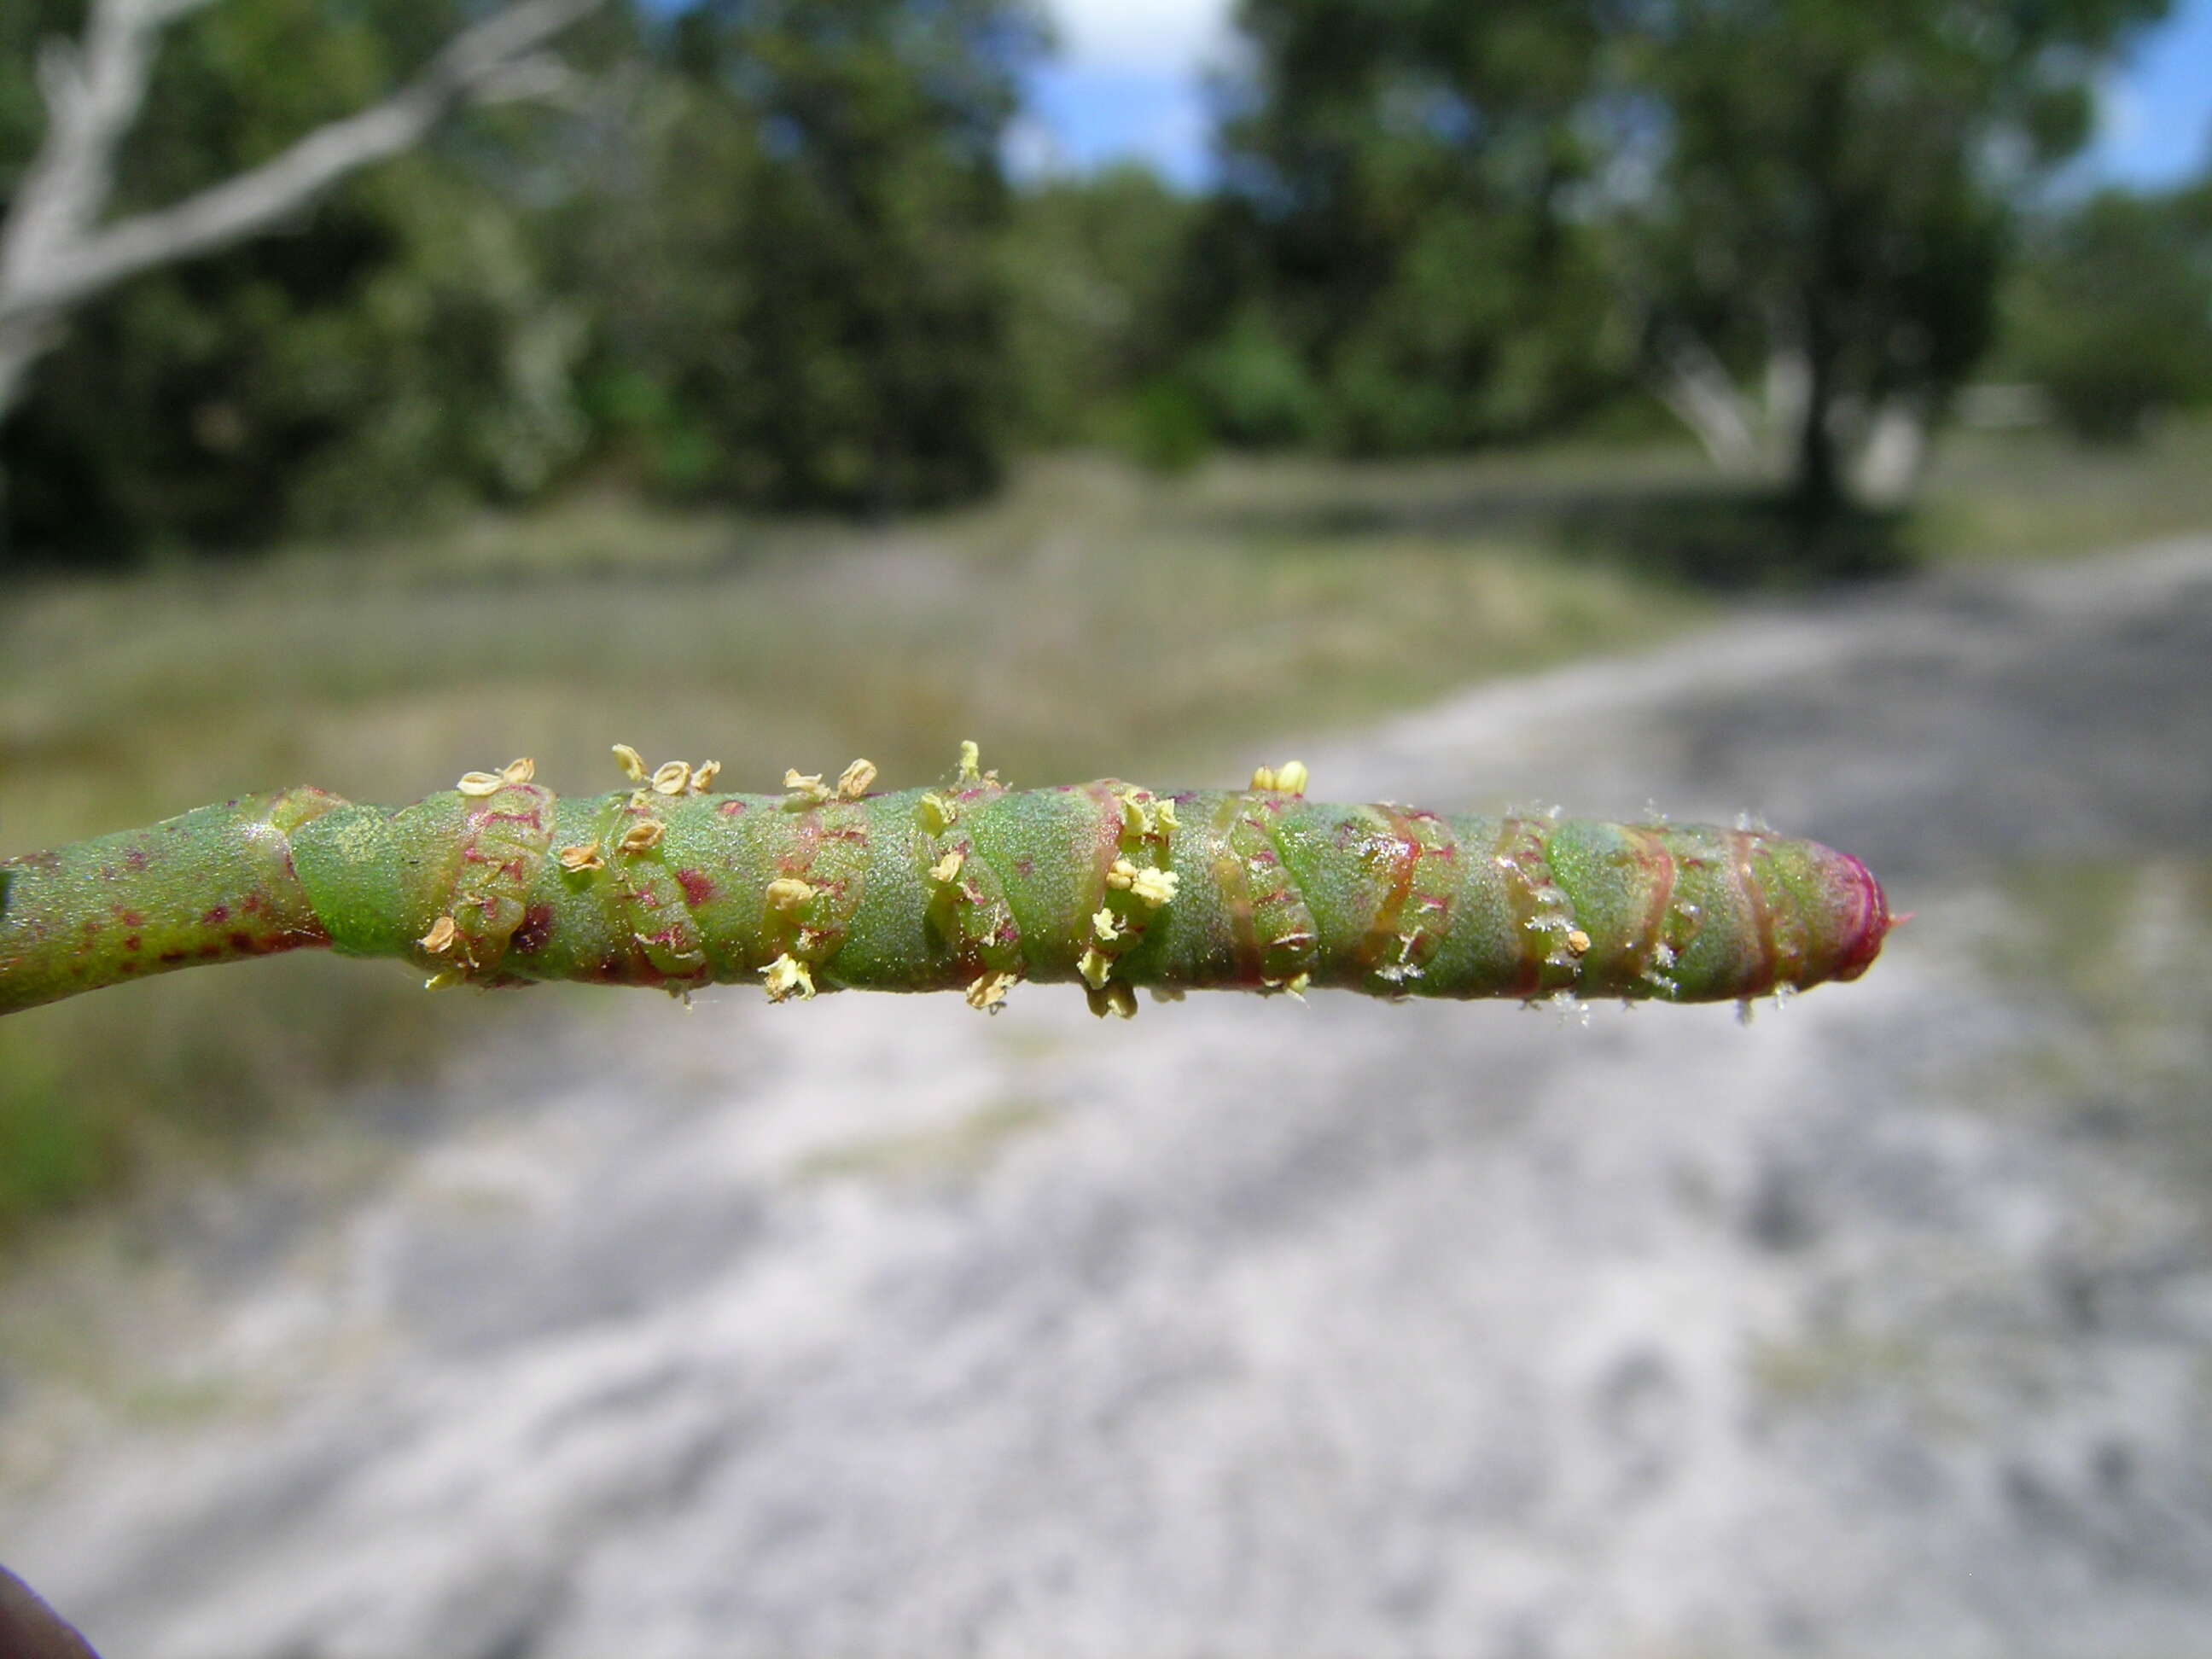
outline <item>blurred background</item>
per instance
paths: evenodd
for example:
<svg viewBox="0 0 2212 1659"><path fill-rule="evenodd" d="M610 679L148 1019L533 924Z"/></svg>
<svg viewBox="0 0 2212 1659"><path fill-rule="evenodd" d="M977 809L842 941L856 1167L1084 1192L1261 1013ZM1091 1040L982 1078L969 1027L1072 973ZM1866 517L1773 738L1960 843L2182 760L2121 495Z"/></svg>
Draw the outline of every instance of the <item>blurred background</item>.
<svg viewBox="0 0 2212 1659"><path fill-rule="evenodd" d="M720 761L740 790L871 757L894 787L944 774L966 737L1018 785L1106 775L1218 787L1297 753L1322 797L1771 821L1865 856L1915 918L1869 979L1780 1011L1600 1010L1586 1027L1514 1010L1194 1000L1106 1030L1046 989L987 1021L940 999L631 999L566 988L430 998L401 969L291 958L137 985L0 1023L0 1552L112 1655L1338 1654L2212 1654L2212 0L13 0L0 9L0 852L20 853L285 782L398 802L521 753L560 791L611 786L610 744Z"/></svg>

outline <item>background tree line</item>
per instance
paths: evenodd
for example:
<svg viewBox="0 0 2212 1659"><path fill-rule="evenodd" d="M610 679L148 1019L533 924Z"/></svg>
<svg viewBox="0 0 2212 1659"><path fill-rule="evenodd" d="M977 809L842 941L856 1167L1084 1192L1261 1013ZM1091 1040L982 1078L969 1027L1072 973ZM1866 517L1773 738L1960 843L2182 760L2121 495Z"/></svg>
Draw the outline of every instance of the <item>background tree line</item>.
<svg viewBox="0 0 2212 1659"><path fill-rule="evenodd" d="M888 514L987 493L1022 449L1105 443L1176 466L1217 445L1305 446L1357 455L1446 453L1581 430L1687 424L1719 464L1811 525L1908 496L1933 428L1972 374L2029 380L2086 436L2124 441L2160 409L2212 401L2212 190L2051 198L2047 182L2089 136L2094 82L2158 0L1243 0L1243 64L1219 88L1218 185L1188 197L1137 168L1037 180L1009 177L1006 138L1048 33L1023 0L709 0L672 12L624 1L569 31L565 96L471 112L265 234L135 278L73 313L0 428L9 547L92 561L390 526L445 502L522 502L562 487L615 484L666 499ZM116 167L116 212L170 202L253 165L404 78L477 13L460 0L217 0L172 29ZM45 129L36 46L83 27L84 0L24 0L0 9L0 213Z"/></svg>

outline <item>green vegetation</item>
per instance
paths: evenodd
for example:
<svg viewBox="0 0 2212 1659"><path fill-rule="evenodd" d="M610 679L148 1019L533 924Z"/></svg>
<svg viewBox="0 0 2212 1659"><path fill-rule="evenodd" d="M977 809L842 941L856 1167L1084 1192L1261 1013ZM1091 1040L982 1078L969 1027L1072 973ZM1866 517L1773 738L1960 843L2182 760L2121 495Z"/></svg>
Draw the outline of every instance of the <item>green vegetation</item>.
<svg viewBox="0 0 2212 1659"><path fill-rule="evenodd" d="M1669 545L1705 575L1873 574L1923 538L1899 522L1952 397L1978 370L2033 380L2078 430L2134 439L2149 415L2212 398L2204 188L2035 209L2040 184L2082 141L2096 76L2166 0L1770 1L1749 6L1674 0L1623 17L1595 3L1246 0L1237 16L1252 50L1224 88L1221 185L1189 197L1135 169L1018 182L1001 160L1026 73L1047 47L1024 0L708 0L672 10L613 1L562 47L584 80L562 102L475 110L415 155L365 173L283 232L135 280L81 310L0 424L0 541L15 559L104 564L406 527L601 489L673 506L891 516L986 499L1028 454L1103 445L1172 476L1218 448L1413 459L1692 427L1721 471L1591 534ZM175 202L405 79L468 11L455 0L222 0L171 29L119 166L116 212ZM0 207L39 138L33 43L78 21L75 0L38 0L0 17Z"/></svg>
<svg viewBox="0 0 2212 1659"><path fill-rule="evenodd" d="M977 497L999 482L1019 391L1006 368L1011 295L1000 260L1012 200L998 156L1021 71L1039 44L1026 12L1012 0L754 0L686 10L645 53L651 72L631 118L607 134L579 193L538 228L563 270L560 289L591 321L592 344L576 382L599 468L632 476L665 496L885 514Z"/></svg>
<svg viewBox="0 0 2212 1659"><path fill-rule="evenodd" d="M1946 444L1911 532L1917 551L1932 562L1960 562L2085 554L2181 534L2202 534L2212 520L2212 420L2200 413L2178 416L2145 432L2134 445L2083 447L2056 432L1963 435Z"/></svg>
<svg viewBox="0 0 2212 1659"><path fill-rule="evenodd" d="M831 782L789 768L777 793L724 792L719 761L647 763L629 745L611 745L629 781L622 790L558 796L524 757L403 807L355 804L312 785L253 794L0 862L0 1015L167 973L306 948L410 962L432 990L562 981L656 988L680 997L720 984L758 985L777 1003L837 990L960 991L978 1012L995 1012L1020 984L1080 984L1094 1015L1135 1016L1135 990L1352 991L1384 998L1741 1001L1860 976L1892 924L1879 883L1852 857L1761 830L1663 822L1608 823L1525 813L1497 817L1308 800L1304 763L1256 768L1246 789L1156 791L1115 778L1027 789L1006 786L969 742L935 786L878 792L875 764L856 757Z"/></svg>
<svg viewBox="0 0 2212 1659"><path fill-rule="evenodd" d="M720 757L733 787L770 789L788 765L817 772L866 752L892 776L935 776L948 733L972 732L1016 783L1124 770L1180 784L1231 782L1291 732L1345 728L1479 678L1648 642L1713 616L1718 601L1664 560L1593 526L1640 522L1625 504L1714 488L1692 452L1559 448L1468 461L1347 465L1261 459L1218 462L1168 486L1109 462L1069 459L1027 467L1000 501L870 533L835 521L647 512L620 498L577 498L547 514L477 520L434 537L296 549L258 562L19 582L0 623L0 793L10 853L156 818L181 804L314 777L362 799L408 799L451 781L453 756L533 753L550 775L597 776L615 735L656 753ZM605 1000L556 987L529 998L424 997L412 981L313 958L179 976L11 1018L0 1026L0 1218L23 1218L111 1188L145 1164L204 1154L365 1081L398 1081L437 1056L542 1018L600 1018ZM2142 464L2033 435L1954 444L1930 483L1938 550L1990 557L2076 550L2212 520L2212 428L2173 427Z"/></svg>
<svg viewBox="0 0 2212 1659"><path fill-rule="evenodd" d="M2034 225L2007 297L2010 313L2001 367L2046 390L2057 415L2075 434L2094 442L2139 441L2150 418L2179 407L2212 404L2212 182L2171 194L2146 196L2104 191Z"/></svg>
<svg viewBox="0 0 2212 1659"><path fill-rule="evenodd" d="M1554 429L1650 382L1729 466L1784 483L1792 540L1808 552L1857 503L1895 505L1916 482L1927 425L1989 349L2008 230L2027 191L2087 139L2095 68L2133 27L2162 15L2166 0L1996 0L1936 8L1914 0L1774 0L1752 6L1678 0L1620 15L1601 5L1516 0L1475 8L1436 0L1376 9L1345 0L1245 0L1238 15L1255 49L1225 138L1232 165L1194 270L1212 337L1197 359L1223 430L1246 441L1317 441L1357 453L1432 452ZM1741 389L1765 376L1764 400Z"/></svg>
<svg viewBox="0 0 2212 1659"><path fill-rule="evenodd" d="M1139 172L1015 182L999 157L1039 34L1018 0L715 0L675 12L618 4L562 41L582 96L474 112L270 237L134 281L82 312L0 428L0 799L9 851L55 844L228 794L315 778L359 799L410 799L450 781L453 757L532 753L553 776L591 776L614 736L661 754L719 755L739 788L870 754L890 776L934 775L947 734L973 733L1017 782L1123 771L1184 782L1230 782L1285 731L1343 727L1478 678L1644 641L1713 614L1720 592L1937 561L2073 551L2212 522L2212 434L2187 317L2204 318L2203 193L2053 209L2012 234L2040 170L2078 139L2083 88L2156 0L1853 8L1823 0L1648 8L1642 34L1601 29L1593 7L1246 0L1249 76L1230 94L1222 189L1189 198ZM48 1008L0 1029L0 1220L51 1208L359 1077L391 1077L530 1007L465 1008L313 960L133 988L126 1042L100 1009ZM471 9L453 0L221 0L171 30L121 164L117 210L143 209L250 165L418 67ZM1949 436L1913 513L1843 514L1811 535L1784 495L1789 399L1760 409L1752 389L1827 346L1832 434L1850 448L1885 403L1942 400L2004 325L1995 370L2040 381L2075 424L2138 447L2086 453L2053 433ZM33 45L82 22L82 0L0 6L0 213L41 130ZM1667 441L1666 374L1702 362L1761 428L1739 476Z"/></svg>
<svg viewBox="0 0 2212 1659"><path fill-rule="evenodd" d="M512 113L473 128L468 144L416 155L366 174L303 225L129 283L82 314L35 372L28 403L0 427L0 551L111 564L176 545L232 550L284 533L398 520L429 505L526 499L577 458L585 435L570 390L581 343L575 306L549 289L543 261L503 180L550 132L543 119ZM453 0L382 0L374 8L335 8L306 0L214 5L173 32L118 166L118 214L168 203L264 161L303 130L368 103L455 27L467 9ZM0 204L39 131L34 43L74 27L82 5L38 0L0 16Z"/></svg>
<svg viewBox="0 0 2212 1659"><path fill-rule="evenodd" d="M1522 539L1435 531L1385 535L1265 520L1285 470L1217 470L1168 489L1105 463L1066 460L1033 468L1000 502L872 534L837 523L655 514L598 500L378 546L305 548L256 563L20 583L0 623L0 790L9 852L58 844L204 800L313 776L362 799L409 799L451 782L454 755L533 753L550 776L602 777L613 737L659 753L720 757L732 786L772 789L787 766L819 772L866 752L891 776L932 777L945 767L946 734L972 733L1016 783L1128 770L1186 783L1233 782L1286 732L1346 725L1484 677L1650 640L1710 614L1709 600L1613 569L1531 557ZM0 1212L17 1216L107 1188L143 1163L314 1109L341 1081L402 1078L425 1059L545 1014L543 998L425 997L414 981L312 958L182 976L11 1018L0 1027ZM556 1017L598 1018L590 994Z"/></svg>

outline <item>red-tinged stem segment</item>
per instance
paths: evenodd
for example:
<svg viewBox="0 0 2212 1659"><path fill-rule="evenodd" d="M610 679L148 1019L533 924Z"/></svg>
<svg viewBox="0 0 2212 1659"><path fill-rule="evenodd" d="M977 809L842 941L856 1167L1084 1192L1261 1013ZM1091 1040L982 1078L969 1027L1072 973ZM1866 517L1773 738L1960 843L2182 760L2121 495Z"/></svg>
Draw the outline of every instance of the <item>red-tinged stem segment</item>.
<svg viewBox="0 0 2212 1659"><path fill-rule="evenodd" d="M1305 800L1302 766L1261 772L1250 791L1158 793L1114 780L1017 792L964 766L958 781L939 789L867 793L874 769L858 763L835 789L792 774L783 796L710 793L713 769L671 763L649 781L627 750L635 789L557 799L523 761L402 809L356 805L311 787L246 798L152 826L0 862L0 1013L179 967L309 946L411 961L437 986L568 979L684 992L716 982L763 981L773 1000L833 989L963 990L973 1006L994 1009L1019 981L1082 983L1098 1012L1133 1012L1132 988L1302 992L1323 986L1387 996L1736 1000L1860 975L1893 923L1880 885L1859 861L1810 842L1712 826L1445 816L1392 805L1334 806Z"/></svg>

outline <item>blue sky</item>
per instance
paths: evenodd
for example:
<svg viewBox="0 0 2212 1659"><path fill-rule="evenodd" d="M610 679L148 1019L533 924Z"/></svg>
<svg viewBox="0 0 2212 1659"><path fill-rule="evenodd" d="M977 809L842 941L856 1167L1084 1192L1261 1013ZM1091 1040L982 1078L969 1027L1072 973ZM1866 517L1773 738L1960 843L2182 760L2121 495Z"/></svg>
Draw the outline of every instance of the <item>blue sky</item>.
<svg viewBox="0 0 2212 1659"><path fill-rule="evenodd" d="M1203 182L1208 172L1203 70L1230 49L1230 0L1046 0L1063 42L1060 59L1035 77L1030 116L1014 150L1024 169L1085 168L1125 157L1144 159L1187 185ZM2172 183L2212 161L2212 0L2179 0L2170 20L2144 38L2105 90L2099 135L2081 167L2087 178L2150 186Z"/></svg>

